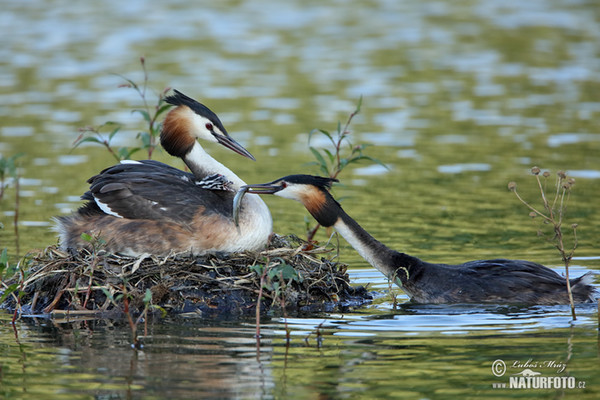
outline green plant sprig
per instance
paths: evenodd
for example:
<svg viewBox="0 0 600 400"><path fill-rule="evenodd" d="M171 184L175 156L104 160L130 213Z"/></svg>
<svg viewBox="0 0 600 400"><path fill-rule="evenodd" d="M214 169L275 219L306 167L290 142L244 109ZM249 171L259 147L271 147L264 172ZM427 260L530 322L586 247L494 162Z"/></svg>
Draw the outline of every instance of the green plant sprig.
<svg viewBox="0 0 600 400"><path fill-rule="evenodd" d="M322 129L313 129L309 134L309 148L316 160L308 164L311 165L317 165L322 173L332 178L336 178L344 168L353 163L364 160L367 160L387 168L387 166L377 159L366 155L362 152L371 145L365 144L353 145L350 139L351 132L349 127L354 117L360 113L362 102L362 97L360 97L356 108L349 116L343 128L340 121L338 121L337 130L334 134ZM333 152L328 148L317 149L310 145L311 138L318 133L327 137L333 147ZM347 144L349 154L344 155L342 152L344 143Z"/></svg>
<svg viewBox="0 0 600 400"><path fill-rule="evenodd" d="M6 182L6 178L10 177L16 180L18 176L18 172L16 160L24 155L24 153L18 153L9 157L5 157L0 154L0 201L3 197L4 193L7 186Z"/></svg>
<svg viewBox="0 0 600 400"><path fill-rule="evenodd" d="M25 293L24 292L28 275L29 267L31 259L24 257L19 260L17 264L10 264L8 254L5 247L0 254L0 286L3 288L3 292L0 296L0 305L11 295L15 301L15 308L12 319L13 326L21 313L22 305L22 299ZM13 278L18 275L15 282L8 286L5 282L11 278Z"/></svg>
<svg viewBox="0 0 600 400"><path fill-rule="evenodd" d="M17 162L17 159L24 155L24 153L18 153L6 158L0 155L0 202L5 195L5 189L8 185L6 181L7 177L12 178L15 188L15 200L14 207L13 228L14 230L16 251L17 257L20 253L19 217L20 206L20 181L19 170ZM5 228L0 222L0 229Z"/></svg>
<svg viewBox="0 0 600 400"><path fill-rule="evenodd" d="M170 108L170 104L165 104L164 99L170 88L165 88L158 96L157 103L153 106L150 105L147 98L148 82L148 74L145 62L145 58L141 56L140 61L144 75L143 82L141 86L132 80L122 75L116 74L126 82L118 87L132 88L137 92L141 99L143 104L142 108L132 110L132 113L140 114L146 123L146 130L138 133L136 137L140 142L139 146L114 148L112 142L116 134L120 132L122 125L113 121L109 121L97 127L92 127L88 126L80 129L80 134L73 143L73 149L84 143L95 143L104 146L114 158L118 161L131 158L134 153L143 150L147 152L147 158L151 159L160 135L161 125L158 121L159 117L163 114ZM106 137L101 133L105 129L111 129Z"/></svg>
<svg viewBox="0 0 600 400"><path fill-rule="evenodd" d="M278 300L284 316L286 335L286 340L289 345L290 338L290 331L287 324L286 301L285 296L286 288L294 282L302 282L304 277L292 266L287 263L282 259L278 257L272 260L270 257L266 257L264 264L258 263L250 266L250 270L256 273L260 278L260 285L257 298L256 311L256 332L257 348L260 348L260 315L261 301L265 290L271 291L272 305Z"/></svg>
<svg viewBox="0 0 600 400"><path fill-rule="evenodd" d="M331 178L336 178L348 165L365 160L382 166L387 169L388 167L379 160L370 156L364 154L364 150L371 145L365 144L354 145L351 140L351 132L349 128L354 117L360 113L362 102L362 95L358 101L356 109L351 113L343 126L338 120L337 130L334 134L322 129L315 129L310 132L308 140L309 148L316 160L307 164L318 166L321 173ZM331 144L332 148L324 148L318 149L310 145L310 141L315 134L325 135ZM311 242L320 226L319 223L311 229L307 221L307 241Z"/></svg>

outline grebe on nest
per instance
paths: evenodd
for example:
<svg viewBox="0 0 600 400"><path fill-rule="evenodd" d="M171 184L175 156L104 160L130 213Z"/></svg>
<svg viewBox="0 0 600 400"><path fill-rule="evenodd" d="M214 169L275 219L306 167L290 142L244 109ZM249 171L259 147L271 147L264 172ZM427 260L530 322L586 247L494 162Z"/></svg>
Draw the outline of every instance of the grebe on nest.
<svg viewBox="0 0 600 400"><path fill-rule="evenodd" d="M325 227L334 227L366 261L403 289L415 303L509 303L529 305L565 304L569 302L565 278L545 266L529 261L500 259L472 261L457 265L436 264L425 262L415 257L392 250L375 239L344 211L340 205L330 194L329 190L334 179L305 175L290 175L265 184L247 185L240 190L258 194L272 194L301 202L316 220ZM595 302L595 288L590 283L593 276L591 272L570 281L574 302Z"/></svg>
<svg viewBox="0 0 600 400"><path fill-rule="evenodd" d="M253 195L243 200L239 228L232 222L232 207L235 191L246 183L228 168L210 156L195 139L202 139L220 144L247 158L255 159L248 151L228 135L217 115L205 106L175 90L175 94L164 99L174 107L165 118L160 136L161 144L170 155L182 158L192 174L153 160L125 161L106 169L89 179L90 190L81 197L88 202L72 215L55 218L62 248L83 248L91 245L80 237L85 233L102 240L107 251L129 255L183 253L198 255L210 252L233 252L262 249L272 231L272 219L268 208L259 196Z"/></svg>

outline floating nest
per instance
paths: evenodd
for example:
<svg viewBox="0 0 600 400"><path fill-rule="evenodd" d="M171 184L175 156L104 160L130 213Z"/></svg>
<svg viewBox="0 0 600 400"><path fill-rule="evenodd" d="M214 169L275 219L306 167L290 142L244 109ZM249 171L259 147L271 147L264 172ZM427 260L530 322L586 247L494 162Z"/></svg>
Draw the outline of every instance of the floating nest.
<svg viewBox="0 0 600 400"><path fill-rule="evenodd" d="M364 287L351 287L345 265L323 257L332 251L319 246L310 250L306 243L295 237L275 235L265 251L197 257L171 255L167 257L147 256L136 258L119 256L102 251L92 252L84 250L73 253L63 251L54 246L49 247L31 259L24 279L5 282L8 288L12 283L21 283L21 299L10 294L1 307L13 310L20 307L22 315L64 318L108 317L125 312L140 314L150 311L172 314L192 313L204 316L239 316L255 314L258 304L262 313L298 314L308 312L343 310L366 303L372 298Z"/></svg>

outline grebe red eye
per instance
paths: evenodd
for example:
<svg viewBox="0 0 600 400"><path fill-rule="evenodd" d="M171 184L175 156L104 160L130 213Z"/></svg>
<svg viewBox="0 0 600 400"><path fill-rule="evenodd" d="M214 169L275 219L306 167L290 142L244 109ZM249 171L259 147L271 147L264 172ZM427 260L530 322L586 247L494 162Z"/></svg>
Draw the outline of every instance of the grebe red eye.
<svg viewBox="0 0 600 400"><path fill-rule="evenodd" d="M288 184L286 182L282 182L281 185L281 186L283 189L287 188Z"/></svg>
<svg viewBox="0 0 600 400"><path fill-rule="evenodd" d="M213 124L209 123L206 123L205 126L207 130L212 131L213 129Z"/></svg>

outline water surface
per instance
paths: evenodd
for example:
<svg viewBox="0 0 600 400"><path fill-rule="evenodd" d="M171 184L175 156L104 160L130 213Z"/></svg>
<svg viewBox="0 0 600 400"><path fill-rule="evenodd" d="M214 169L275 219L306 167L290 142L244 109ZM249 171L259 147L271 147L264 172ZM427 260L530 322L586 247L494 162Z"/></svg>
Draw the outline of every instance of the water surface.
<svg viewBox="0 0 600 400"><path fill-rule="evenodd" d="M534 164L553 174L563 169L576 179L564 227L578 223L578 246L572 272L575 276L600 268L600 135L597 122L600 116L600 9L594 1L495 1L481 0L401 2L396 1L322 2L225 1L213 3L128 1L81 2L33 1L4 1L0 22L4 34L0 40L0 154L5 157L23 152L19 162L20 196L17 207L13 180L0 203L0 248L7 248L13 260L27 251L57 242L50 218L76 210L89 177L115 162L105 149L93 146L71 147L80 127L114 121L124 124L116 145L132 145L145 124L133 110L143 105L133 90L120 87L124 76L142 83L139 56L145 56L149 77L149 100L166 87L174 87L206 103L218 113L229 132L258 158L255 163L209 144L208 150L249 182L265 182L290 173L318 173L307 145L308 133L315 127L334 131L363 97L362 110L352 123L354 143L372 143L366 152L388 165L387 169L363 163L344 170L334 191L348 213L389 246L433 262L455 262L496 257L531 259L561 270L559 253L536 234L539 224L505 187L515 180L523 196L539 207L536 184L528 171ZM597 316L596 306L581 306L574 324L566 307L426 306L394 305L393 296L401 303L408 299L400 290L390 291L386 281L341 240L341 261L349 263L354 283L369 284L379 294L372 304L344 315L306 315L286 319L292 340L286 345L284 320L278 317L264 319L262 343L257 351L254 321L210 321L200 317L151 321L144 351L132 351L129 327L122 321L63 322L31 319L17 323L18 341L5 317L0 320L0 396L7 398L374 398L595 397L599 396ZM499 389L526 368L512 366L515 362L546 376L569 376L586 385L585 389ZM307 213L298 203L267 197L278 233L303 235ZM497 378L491 369L497 359L507 364L506 374ZM160 150L154 157L181 167ZM542 362L568 365L561 372ZM17 208L19 247L13 226ZM329 239L323 229L318 240Z"/></svg>

